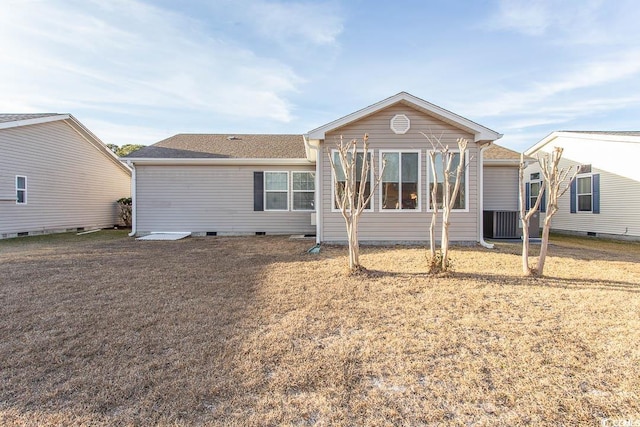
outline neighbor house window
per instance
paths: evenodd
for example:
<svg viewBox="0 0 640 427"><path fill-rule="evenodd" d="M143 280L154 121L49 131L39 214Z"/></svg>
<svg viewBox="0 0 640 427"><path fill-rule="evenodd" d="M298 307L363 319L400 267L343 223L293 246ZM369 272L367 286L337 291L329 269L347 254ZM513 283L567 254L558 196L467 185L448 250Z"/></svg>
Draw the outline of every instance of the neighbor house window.
<svg viewBox="0 0 640 427"><path fill-rule="evenodd" d="M529 187L530 185L529 200L529 207L534 207L538 197L540 193L541 184L538 180L537 182L533 181L535 182L530 182Z"/></svg>
<svg viewBox="0 0 640 427"><path fill-rule="evenodd" d="M577 201L578 211L584 211L588 212L592 211L592 176L586 176L582 177L577 177Z"/></svg>
<svg viewBox="0 0 640 427"><path fill-rule="evenodd" d="M338 205L336 201L336 196L341 197L344 193L345 183L345 179L338 151L332 151L333 160L336 167L334 179L338 178L336 183L334 180L333 192L334 196L334 209L339 209ZM356 169L355 173L356 183L356 203L360 191L362 171L363 165L364 153L358 152L356 155ZM365 186L363 195L365 199L369 196L371 189L371 167L366 177ZM372 154L369 150L367 154L368 163L371 165ZM364 208L370 211L371 207L371 201ZM351 156L351 152L347 155Z"/></svg>
<svg viewBox="0 0 640 427"><path fill-rule="evenodd" d="M437 206L441 209L443 205L444 179L445 179L443 171L442 154L438 153L435 157L435 164L437 175ZM467 168L465 167L461 176L461 180L458 194L453 204L453 209L460 210L466 209L467 179ZM452 192L455 185L457 168L460 162L460 152L454 152L449 176L445 178L448 179L450 186L450 191ZM429 207L431 207L433 202L430 199L434 183L433 182L433 174L431 170L428 170L429 186ZM465 155L465 159L467 159L469 155Z"/></svg>
<svg viewBox="0 0 640 427"><path fill-rule="evenodd" d="M314 210L315 186L315 172L292 172L292 210L312 211Z"/></svg>
<svg viewBox="0 0 640 427"><path fill-rule="evenodd" d="M419 210L419 195L420 155L419 151L415 152L386 152L381 152L381 170L384 164L380 190L381 194L381 209L386 210Z"/></svg>
<svg viewBox="0 0 640 427"><path fill-rule="evenodd" d="M288 172L275 172L265 171L264 176L265 210L269 210L284 211L288 210L288 192L289 176Z"/></svg>
<svg viewBox="0 0 640 427"><path fill-rule="evenodd" d="M27 204L27 180L26 176L16 176L16 204Z"/></svg>

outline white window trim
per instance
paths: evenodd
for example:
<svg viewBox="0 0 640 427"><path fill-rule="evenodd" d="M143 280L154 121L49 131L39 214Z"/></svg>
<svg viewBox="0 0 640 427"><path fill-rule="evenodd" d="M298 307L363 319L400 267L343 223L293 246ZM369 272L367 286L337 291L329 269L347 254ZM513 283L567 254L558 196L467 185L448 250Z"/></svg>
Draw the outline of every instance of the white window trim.
<svg viewBox="0 0 640 427"><path fill-rule="evenodd" d="M263 171L264 177L263 199L264 201L264 211L279 212L289 212L289 205L290 193L289 189L290 179L290 175L289 171ZM266 175L270 173L287 173L287 187L286 191L287 195L286 199L287 201L287 209L267 209L267 193L281 193L286 190L267 190L267 182Z"/></svg>
<svg viewBox="0 0 640 427"><path fill-rule="evenodd" d="M329 166L331 177L331 212L340 213L342 210L335 208L335 175L330 161ZM375 192L372 192L372 196L370 202L370 209L364 209L363 212L373 212L374 210ZM369 174L369 179L371 189L373 186L373 172L370 167ZM374 150L369 148L368 153L371 157L371 162L375 162ZM334 154L340 151L336 149L331 149L331 159L334 160ZM356 153L362 153L365 151L359 148Z"/></svg>
<svg viewBox="0 0 640 427"><path fill-rule="evenodd" d="M315 209L296 209L294 202L294 193L313 193L314 197L314 207L315 205L315 191L316 193L315 184L316 179L315 175L315 171L291 171L291 182L290 186L291 190L291 199L290 201L291 211L300 212L315 212ZM313 174L314 190L295 190L293 184L293 174Z"/></svg>
<svg viewBox="0 0 640 427"><path fill-rule="evenodd" d="M450 212L469 212L469 171L470 165L469 156L469 152L468 148L465 152L465 160L466 164L465 169L465 184L466 188L465 199L465 209L457 209L453 208ZM431 195L429 190L430 188L432 173L430 170L431 164L430 160L429 160L426 167L427 175L426 195L427 197L426 212L434 212L431 208L431 201L430 199ZM448 151L454 153L458 153L461 151L458 149L452 149ZM435 150L427 150L427 158L429 158L429 154ZM437 211L441 212L443 210L441 208Z"/></svg>
<svg viewBox="0 0 640 427"><path fill-rule="evenodd" d="M384 153L400 153L399 160L399 175L400 182L402 177L401 156L402 153L418 153L418 171L417 194L418 198L417 209L403 209L400 202L400 209L383 209L382 204L383 198L382 194L383 190L383 180L381 178L378 190L379 198L379 212L421 212L422 195L421 182L421 150L417 149L379 149L379 166L378 171L382 170L383 157ZM399 182L401 188L401 181L400 183Z"/></svg>
<svg viewBox="0 0 640 427"><path fill-rule="evenodd" d="M575 179L576 185L576 196L575 194L576 200L575 199L576 206L576 213L580 214L582 213L589 214L593 214L593 172L589 172L591 173L578 174ZM591 205L589 210L579 210L579 195L588 195L591 194ZM579 193L578 179L587 177L591 178L590 179L590 193Z"/></svg>
<svg viewBox="0 0 640 427"><path fill-rule="evenodd" d="M27 176L20 175L16 175L15 180L15 195L16 199L15 200L17 205L27 205L28 201L27 180ZM19 201L18 203L18 191L24 191L24 202L20 203ZM24 188L18 188L18 181L19 177L24 179Z"/></svg>
<svg viewBox="0 0 640 427"><path fill-rule="evenodd" d="M534 206L537 201L538 197L540 197L540 190L542 186L542 180L534 180L528 182L529 186L529 206L530 208L534 207ZM537 182L538 186L538 195L533 199L534 196L532 196L531 191L531 184L532 184ZM542 205L540 205L539 209L542 209Z"/></svg>

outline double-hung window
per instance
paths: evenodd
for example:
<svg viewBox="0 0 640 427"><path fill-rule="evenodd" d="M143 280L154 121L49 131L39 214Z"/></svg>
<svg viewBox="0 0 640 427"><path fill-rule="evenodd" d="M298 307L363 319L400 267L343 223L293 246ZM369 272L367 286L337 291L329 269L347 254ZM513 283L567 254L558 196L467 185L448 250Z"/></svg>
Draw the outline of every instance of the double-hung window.
<svg viewBox="0 0 640 427"><path fill-rule="evenodd" d="M26 176L16 176L16 204L27 204L27 180Z"/></svg>
<svg viewBox="0 0 640 427"><path fill-rule="evenodd" d="M384 167L380 187L381 203L380 201L381 210L420 210L420 190L419 186L420 178L420 151L381 151L380 168Z"/></svg>
<svg viewBox="0 0 640 427"><path fill-rule="evenodd" d="M278 172L264 171L264 190L265 210L278 211L285 211L289 209L288 204L289 178L289 172Z"/></svg>
<svg viewBox="0 0 640 427"><path fill-rule="evenodd" d="M436 202L438 207L442 208L443 204L444 186L445 179L449 180L450 192L453 192L456 180L456 176L457 168L460 163L460 152L452 152L453 157L451 166L449 176L445 177L442 157L442 153L437 153L435 157L435 166L437 174L437 195ZM459 191L453 205L453 210L463 210L467 208L467 180L468 167L465 167L461 177ZM429 200L429 208L432 208L433 202L431 199L431 193L434 185L433 178L433 174L429 165L428 178L430 183L428 192ZM468 159L468 153L465 153L465 159Z"/></svg>
<svg viewBox="0 0 640 427"><path fill-rule="evenodd" d="M295 171L291 173L292 175L292 209L300 211L314 211L315 195L315 172L295 172Z"/></svg>
<svg viewBox="0 0 640 427"><path fill-rule="evenodd" d="M339 209L336 198L340 198L344 195L346 179L343 171L339 153L337 150L332 151L333 161L336 167L334 178L333 184L333 191L334 209ZM356 202L360 192L364 153L358 152L356 156L355 180ZM365 178L365 184L363 196L366 199L369 195L371 191L371 168ZM372 152L368 151L367 155L368 163L371 166ZM371 210L371 199L364 209ZM351 158L351 153L348 153L349 158Z"/></svg>
<svg viewBox="0 0 640 427"><path fill-rule="evenodd" d="M537 201L538 195L539 197L541 185L539 181L534 181L529 184L530 188L529 197L529 205L530 207L534 207Z"/></svg>
<svg viewBox="0 0 640 427"><path fill-rule="evenodd" d="M591 175L581 177L579 175L577 178L577 204L579 212L592 212L592 179Z"/></svg>

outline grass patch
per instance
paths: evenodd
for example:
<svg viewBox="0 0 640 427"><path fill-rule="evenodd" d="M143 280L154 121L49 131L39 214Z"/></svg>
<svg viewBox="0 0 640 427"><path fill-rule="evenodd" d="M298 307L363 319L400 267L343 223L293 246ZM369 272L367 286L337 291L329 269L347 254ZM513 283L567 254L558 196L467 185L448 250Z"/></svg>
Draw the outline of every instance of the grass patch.
<svg viewBox="0 0 640 427"><path fill-rule="evenodd" d="M31 237L0 243L0 361L0 424L35 425L91 424L230 425L418 425L422 424L561 425L597 425L601 418L640 418L640 262L634 245L601 246L588 239L553 241L544 278L520 278L519 245L499 243L494 251L481 248L453 248L454 273L436 278L427 274L426 249L411 247L362 247L361 261L369 270L367 276L345 276L346 247L326 246L319 255L306 254L310 242L277 237L225 238L191 238L173 242L143 242L124 237L126 232L107 231L83 236L58 235L34 244Z"/></svg>

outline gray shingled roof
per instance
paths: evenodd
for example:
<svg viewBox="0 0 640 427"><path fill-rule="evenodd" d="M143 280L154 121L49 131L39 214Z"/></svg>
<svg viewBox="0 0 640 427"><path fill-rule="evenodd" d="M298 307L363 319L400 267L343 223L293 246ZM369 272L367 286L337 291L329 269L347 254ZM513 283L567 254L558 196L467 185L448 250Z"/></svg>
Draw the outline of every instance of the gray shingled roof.
<svg viewBox="0 0 640 427"><path fill-rule="evenodd" d="M0 114L0 123L4 123L16 121L35 119L40 118L59 115L61 114L57 113L45 113L23 114L16 114L8 113L6 114Z"/></svg>
<svg viewBox="0 0 640 427"><path fill-rule="evenodd" d="M125 158L235 158L239 159L254 158L306 158L303 137L302 135L293 135L287 134L279 135L239 134L178 134L150 146L145 147L130 154Z"/></svg>
<svg viewBox="0 0 640 427"><path fill-rule="evenodd" d="M578 133L593 134L618 135L621 136L640 136L640 131L581 131L563 130L562 132Z"/></svg>
<svg viewBox="0 0 640 427"><path fill-rule="evenodd" d="M520 153L506 148L501 146L494 143L488 148L484 151L483 158L491 160L520 160Z"/></svg>

